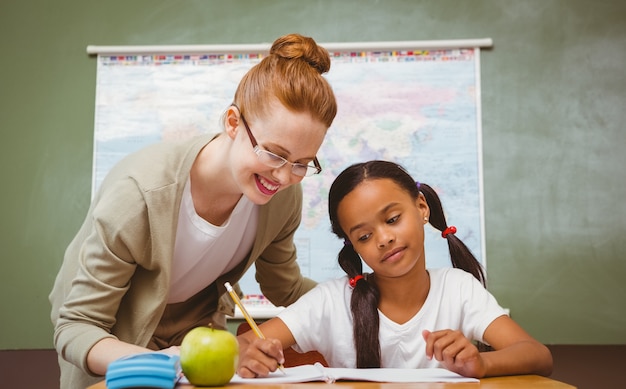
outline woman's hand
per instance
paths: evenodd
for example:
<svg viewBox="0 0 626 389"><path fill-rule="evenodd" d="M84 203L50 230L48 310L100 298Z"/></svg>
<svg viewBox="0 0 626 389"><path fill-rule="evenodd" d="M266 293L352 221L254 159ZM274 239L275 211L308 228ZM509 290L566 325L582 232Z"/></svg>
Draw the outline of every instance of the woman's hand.
<svg viewBox="0 0 626 389"><path fill-rule="evenodd" d="M425 329L422 334L426 342L426 356L430 359L434 358L442 363L446 369L468 377L482 378L486 372L486 368L482 357L476 346L459 331L449 330L443 330L431 332Z"/></svg>
<svg viewBox="0 0 626 389"><path fill-rule="evenodd" d="M283 347L280 341L276 339L262 339L243 335L238 336L240 349L239 362L237 372L239 376L245 378L266 377L270 372L274 372L278 367L278 365L284 363Z"/></svg>
<svg viewBox="0 0 626 389"><path fill-rule="evenodd" d="M158 352L169 355L180 355L180 346L170 346L170 347L158 351Z"/></svg>

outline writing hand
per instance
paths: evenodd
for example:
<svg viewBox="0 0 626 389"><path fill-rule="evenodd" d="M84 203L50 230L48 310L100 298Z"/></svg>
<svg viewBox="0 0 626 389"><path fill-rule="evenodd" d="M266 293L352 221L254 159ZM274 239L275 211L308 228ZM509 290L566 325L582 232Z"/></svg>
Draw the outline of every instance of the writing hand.
<svg viewBox="0 0 626 389"><path fill-rule="evenodd" d="M430 359L434 358L442 363L447 369L467 377L481 378L485 375L486 369L482 358L476 346L459 331L449 330L431 331L425 330L421 333L426 343L426 356Z"/></svg>
<svg viewBox="0 0 626 389"><path fill-rule="evenodd" d="M245 378L266 377L271 372L275 372L279 365L284 363L283 347L280 341L275 339L262 339L258 338L250 339L246 339L238 337L240 348L239 364L237 372L240 377Z"/></svg>

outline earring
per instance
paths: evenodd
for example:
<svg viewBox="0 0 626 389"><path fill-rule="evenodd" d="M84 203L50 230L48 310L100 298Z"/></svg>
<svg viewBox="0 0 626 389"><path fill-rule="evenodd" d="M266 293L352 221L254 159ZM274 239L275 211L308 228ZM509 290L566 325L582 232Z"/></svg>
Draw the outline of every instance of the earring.
<svg viewBox="0 0 626 389"><path fill-rule="evenodd" d="M424 217L424 224L427 224L428 222L428 217Z"/></svg>

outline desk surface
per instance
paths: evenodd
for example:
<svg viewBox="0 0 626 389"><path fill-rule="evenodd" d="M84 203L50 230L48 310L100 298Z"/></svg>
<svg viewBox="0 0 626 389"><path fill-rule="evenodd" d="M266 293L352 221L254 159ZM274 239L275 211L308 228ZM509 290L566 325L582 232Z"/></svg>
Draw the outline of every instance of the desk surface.
<svg viewBox="0 0 626 389"><path fill-rule="evenodd" d="M571 389L576 387L552 379L534 375L525 375L523 376L518 376L496 377L481 379L479 383L388 383L366 382L338 382L330 385L336 386L336 389L479 389L525 389L529 388L538 389ZM262 385L227 385L228 389L312 389L317 389L314 387L328 387L326 383L320 382L312 383L288 384ZM104 381L90 387L87 389L107 389ZM185 385L177 385L175 389L193 389L195 386Z"/></svg>

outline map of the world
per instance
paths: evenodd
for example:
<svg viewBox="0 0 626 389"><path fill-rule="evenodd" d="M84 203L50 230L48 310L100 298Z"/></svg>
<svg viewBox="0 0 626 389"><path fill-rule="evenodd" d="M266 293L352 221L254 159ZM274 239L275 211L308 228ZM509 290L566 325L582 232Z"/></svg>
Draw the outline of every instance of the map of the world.
<svg viewBox="0 0 626 389"><path fill-rule="evenodd" d="M335 258L342 244L331 232L327 214L327 192L336 175L352 163L375 159L391 160L401 164L419 181L433 186L440 195L449 224L457 227L458 235L485 265L482 201L479 53L477 49L358 52L333 52L331 70L326 76L334 89L338 102L338 114L317 156L325 170L319 175L302 180L304 192L303 221L296 237L299 264L304 275L319 281L343 276ZM94 149L93 191L95 191L110 168L125 155L154 142L165 141L220 131L220 116L230 103L238 82L244 73L263 57L259 54L145 55L98 56ZM447 243L435 229L426 227L427 267L450 266ZM252 269L240 283L245 294L260 294Z"/></svg>

